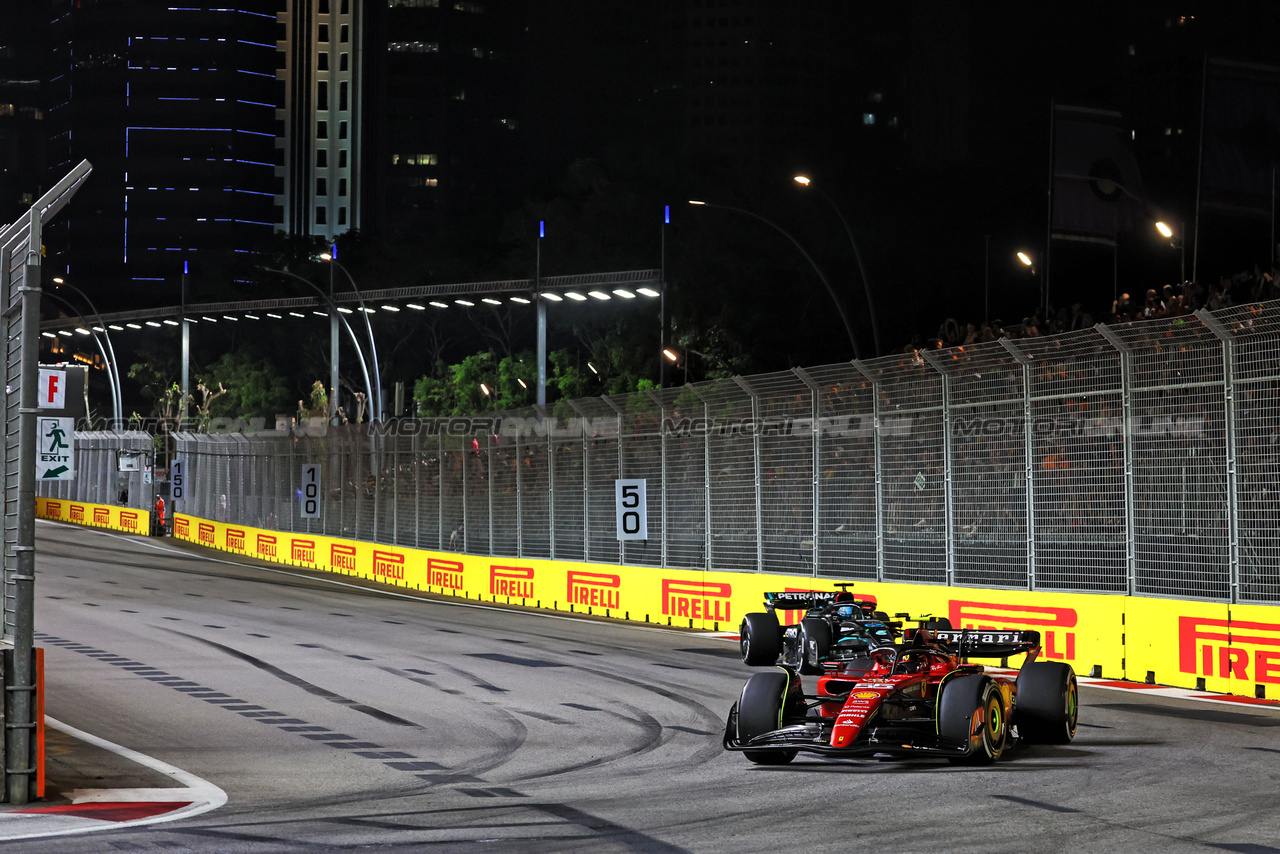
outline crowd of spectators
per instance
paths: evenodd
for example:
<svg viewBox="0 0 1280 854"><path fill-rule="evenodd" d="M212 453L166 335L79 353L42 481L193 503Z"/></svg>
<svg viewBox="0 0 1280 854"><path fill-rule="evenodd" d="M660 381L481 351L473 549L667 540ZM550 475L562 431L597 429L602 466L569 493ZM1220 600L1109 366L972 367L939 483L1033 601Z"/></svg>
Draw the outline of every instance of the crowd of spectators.
<svg viewBox="0 0 1280 854"><path fill-rule="evenodd" d="M1213 311L1241 303L1280 299L1280 245L1275 263L1268 271L1258 267L1220 278L1218 282L1206 286L1193 281L1165 285L1160 290L1150 289L1136 297L1124 292L1108 306L1095 313L1077 302L1066 308L1050 309L1046 316L1039 311L1010 324L1000 319L962 324L950 317L941 324L936 337L924 341L919 336L898 352L908 353L922 348L937 349L995 341L1002 337L1017 339L1069 332L1094 326L1097 321L1112 324L1163 317L1189 315L1202 308Z"/></svg>

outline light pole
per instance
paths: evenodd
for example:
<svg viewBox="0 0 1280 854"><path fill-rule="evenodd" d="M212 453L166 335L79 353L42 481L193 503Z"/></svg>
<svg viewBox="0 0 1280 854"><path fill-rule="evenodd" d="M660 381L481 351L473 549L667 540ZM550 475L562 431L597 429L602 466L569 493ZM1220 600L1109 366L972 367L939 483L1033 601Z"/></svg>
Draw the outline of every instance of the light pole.
<svg viewBox="0 0 1280 854"><path fill-rule="evenodd" d="M322 301L328 305L331 319L336 316L346 330L351 340L361 367L367 393L372 401L372 389L366 361L357 337L350 325L338 310L335 302L313 283L302 277L284 270L269 268L260 268L265 271L285 276L303 283L313 289L320 297ZM337 380L335 378L332 392L336 402L332 410L336 415ZM336 378L336 368L331 371Z"/></svg>
<svg viewBox="0 0 1280 854"><path fill-rule="evenodd" d="M662 355L676 367L684 367L684 383L688 385L688 372L689 354L697 355L703 358L705 364L709 366L713 357L691 347L686 346L680 347L663 347Z"/></svg>
<svg viewBox="0 0 1280 854"><path fill-rule="evenodd" d="M845 216L832 198L813 182L809 176L801 174L794 176L794 181L800 186L813 189L823 197L837 214L845 230L855 258L864 287L876 356L880 355L881 351L877 320L872 296L872 292L860 252L853 236L851 228Z"/></svg>
<svg viewBox="0 0 1280 854"><path fill-rule="evenodd" d="M545 235L545 221L540 219L536 244L536 258L534 294L537 305L536 327L537 371L538 369L536 400L538 407L545 407L546 401L547 367L547 307L541 289L541 243Z"/></svg>
<svg viewBox="0 0 1280 854"><path fill-rule="evenodd" d="M702 200L690 200L689 205L723 209L739 213L757 220L769 226L783 235L793 244L809 263L828 291L842 320L854 353L855 359L861 359L859 348L844 306L828 279L811 256L792 235L773 222L760 215L747 210L735 207L707 202Z"/></svg>
<svg viewBox="0 0 1280 854"><path fill-rule="evenodd" d="M91 327L88 331L94 340L108 372L108 380L113 416L113 429L122 424L119 402L119 397L113 359L99 335L96 328ZM74 314L79 314L79 310L69 301L54 293L46 291L44 295L60 303ZM106 335L105 328L99 320L99 328L103 329Z"/></svg>
<svg viewBox="0 0 1280 854"><path fill-rule="evenodd" d="M1015 256L1021 263L1029 269L1033 277L1037 274L1032 257L1026 251L1018 251ZM1041 312L1045 315L1041 320L1047 324L1048 320L1047 286L1042 276L1041 293Z"/></svg>
<svg viewBox="0 0 1280 854"><path fill-rule="evenodd" d="M370 357L372 362L374 386L373 391L376 396L372 397L370 401L374 409L374 416L371 421L382 421L382 407L381 386L379 364L374 337L369 318L369 312L364 303L359 289L349 271L339 263L333 253L337 251L334 244L331 252L322 253L319 257L342 270L350 283L359 303L360 311L363 316L370 347Z"/></svg>
<svg viewBox="0 0 1280 854"><path fill-rule="evenodd" d="M106 324L102 320L101 315L92 301L83 291L67 282L61 277L52 278L56 289L64 287L78 295L88 306L95 318L106 342L105 351L102 342L98 340L96 329L93 336L107 364L109 382L111 389L112 403L115 422L114 429L121 429L123 425L122 416L122 396L120 379L114 351ZM70 303L54 294L49 294L62 302L74 311Z"/></svg>
<svg viewBox="0 0 1280 854"><path fill-rule="evenodd" d="M1185 274L1185 222L1180 223L1180 229L1176 236L1174 231L1164 221L1158 221L1154 224L1157 230L1164 238L1171 240L1171 245L1175 248L1179 248L1181 253L1180 266L1180 284L1185 283L1186 279Z"/></svg>

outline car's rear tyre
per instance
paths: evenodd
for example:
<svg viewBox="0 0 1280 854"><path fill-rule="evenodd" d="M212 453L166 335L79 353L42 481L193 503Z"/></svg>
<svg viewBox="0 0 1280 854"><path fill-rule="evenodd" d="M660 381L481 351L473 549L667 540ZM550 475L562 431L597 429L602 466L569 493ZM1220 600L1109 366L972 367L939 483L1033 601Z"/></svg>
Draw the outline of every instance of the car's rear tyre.
<svg viewBox="0 0 1280 854"><path fill-rule="evenodd" d="M749 666L765 666L775 664L781 649L782 637L780 624L775 614L771 612L746 614L740 626L740 649L743 662Z"/></svg>
<svg viewBox="0 0 1280 854"><path fill-rule="evenodd" d="M949 740L969 744L972 750L969 755L951 759L954 764L985 765L995 762L1004 750L1008 736L1008 722L1005 715L1004 701L999 688L989 677L975 674L953 677L944 684L938 707L938 725L939 735Z"/></svg>
<svg viewBox="0 0 1280 854"><path fill-rule="evenodd" d="M1028 743L1051 744L1066 744L1072 741L1076 732L1078 717L1078 690L1076 677L1070 665L1060 662L1033 662L1021 668L1017 680L1017 698L1015 720L1020 738Z"/></svg>
<svg viewBox="0 0 1280 854"><path fill-rule="evenodd" d="M949 618L943 617L928 620L923 623L923 628L931 632L939 630L952 630L952 625Z"/></svg>
<svg viewBox="0 0 1280 854"><path fill-rule="evenodd" d="M782 727L790 679L788 673L782 670L754 674L748 681L742 691L738 705L737 728L739 741L744 742ZM797 750L772 749L743 751L747 758L754 763L765 765L779 765L791 762L796 756Z"/></svg>
<svg viewBox="0 0 1280 854"><path fill-rule="evenodd" d="M823 672L822 662L828 655L832 641L830 625L822 618L804 618L798 627L798 639L800 647L800 673L805 674L819 674Z"/></svg>

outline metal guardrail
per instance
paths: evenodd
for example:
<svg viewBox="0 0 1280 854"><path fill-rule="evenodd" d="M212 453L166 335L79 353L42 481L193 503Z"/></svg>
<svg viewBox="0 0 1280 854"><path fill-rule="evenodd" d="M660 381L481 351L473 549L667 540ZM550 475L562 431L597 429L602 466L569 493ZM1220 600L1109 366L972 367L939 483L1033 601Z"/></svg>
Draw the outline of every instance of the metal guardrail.
<svg viewBox="0 0 1280 854"><path fill-rule="evenodd" d="M745 377L470 418L401 420L373 426L298 425L293 432L179 434L175 451L187 466L187 495L178 510L227 522L475 554L1042 590L1125 593L1236 602L1280 603L1280 303L1262 303L1186 316ZM646 478L650 540L620 543L615 537L614 480ZM321 517L299 518L300 472L304 462L321 465Z"/></svg>

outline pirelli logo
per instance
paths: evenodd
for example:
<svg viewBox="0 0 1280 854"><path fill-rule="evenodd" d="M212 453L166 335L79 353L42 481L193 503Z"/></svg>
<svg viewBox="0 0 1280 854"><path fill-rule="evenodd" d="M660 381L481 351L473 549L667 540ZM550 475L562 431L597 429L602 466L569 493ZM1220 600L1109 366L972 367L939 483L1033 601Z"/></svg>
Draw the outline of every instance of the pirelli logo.
<svg viewBox="0 0 1280 854"><path fill-rule="evenodd" d="M667 616L722 622L731 622L731 585L726 582L705 582L662 579L662 613Z"/></svg>
<svg viewBox="0 0 1280 854"><path fill-rule="evenodd" d="M1201 676L1214 676L1261 684L1280 684L1280 623L1219 620L1182 615L1179 619L1179 668L1181 672Z"/></svg>
<svg viewBox="0 0 1280 854"><path fill-rule="evenodd" d="M463 581L464 567L463 562L429 558L427 564L427 585L457 590L464 589Z"/></svg>
<svg viewBox="0 0 1280 854"><path fill-rule="evenodd" d="M356 571L356 547L337 544L336 543L331 546L330 564L332 568L347 570L352 572Z"/></svg>
<svg viewBox="0 0 1280 854"><path fill-rule="evenodd" d="M314 540L298 539L292 539L291 544L290 559L293 561L307 563L315 563L316 557L316 544Z"/></svg>
<svg viewBox="0 0 1280 854"><path fill-rule="evenodd" d="M46 514L51 517L56 518L61 518L62 508L61 502L51 500L46 502Z"/></svg>
<svg viewBox="0 0 1280 854"><path fill-rule="evenodd" d="M405 554L374 550L372 556L373 577L376 579L403 580L404 576Z"/></svg>
<svg viewBox="0 0 1280 854"><path fill-rule="evenodd" d="M136 511L130 511L122 510L120 514L120 525L122 529L132 531L140 531L139 520L139 513Z"/></svg>
<svg viewBox="0 0 1280 854"><path fill-rule="evenodd" d="M174 523L174 536L180 538L189 538L190 532L190 521L185 517L176 517Z"/></svg>
<svg viewBox="0 0 1280 854"><path fill-rule="evenodd" d="M273 559L277 557L277 537L274 535L259 533L256 537L256 551L259 556Z"/></svg>
<svg viewBox="0 0 1280 854"><path fill-rule="evenodd" d="M228 528L225 533L225 544L228 549L246 550L246 532L241 529Z"/></svg>
<svg viewBox="0 0 1280 854"><path fill-rule="evenodd" d="M949 618L954 629L1010 630L1027 629L1040 631L1043 641L1043 658L1069 661L1075 659L1075 627L1079 619L1074 609L1042 606L1018 605L960 600L950 600Z"/></svg>
<svg viewBox="0 0 1280 854"><path fill-rule="evenodd" d="M533 598L535 572L533 568L491 565L490 574L490 591L492 595L523 598Z"/></svg>
<svg viewBox="0 0 1280 854"><path fill-rule="evenodd" d="M74 503L70 505L69 512L69 518L71 522L82 523L85 521L85 506L81 504L76 504Z"/></svg>
<svg viewBox="0 0 1280 854"><path fill-rule="evenodd" d="M567 574L568 600L573 604L610 609L619 609L620 597L621 577L615 574L597 573L570 570Z"/></svg>
<svg viewBox="0 0 1280 854"><path fill-rule="evenodd" d="M215 529L213 525L209 523L198 523L197 530L197 542L202 545L206 545L211 547L215 547Z"/></svg>
<svg viewBox="0 0 1280 854"><path fill-rule="evenodd" d="M109 508L103 507L95 507L93 510L93 525L108 525L110 522L110 512Z"/></svg>

